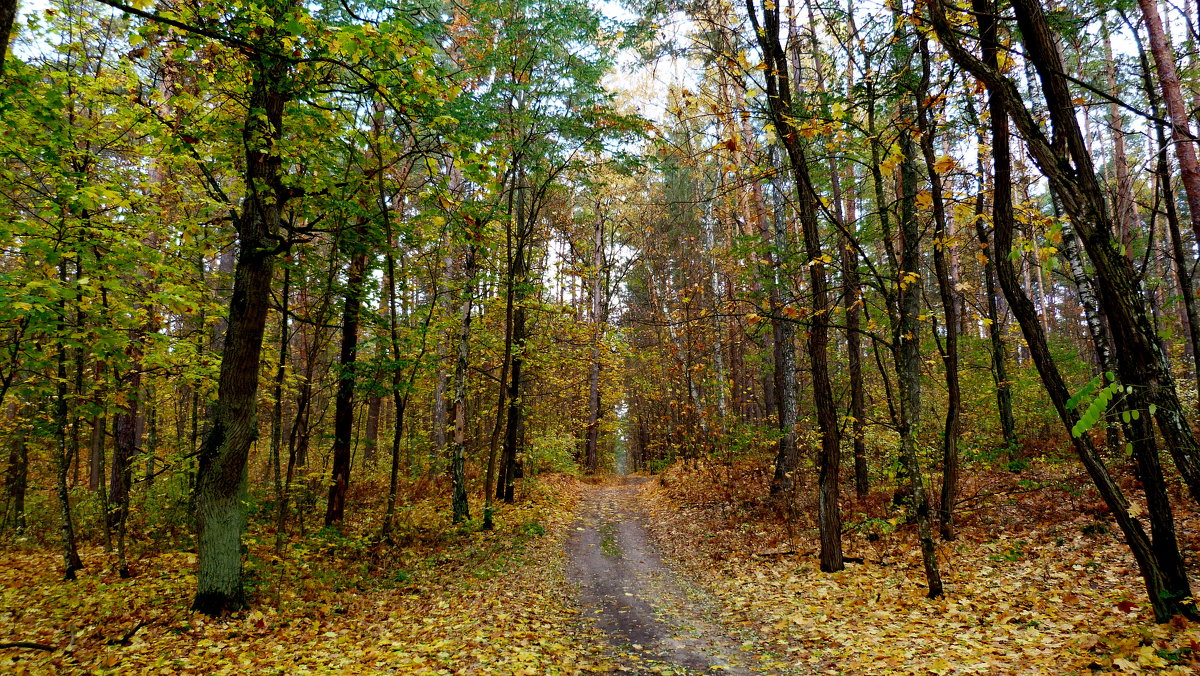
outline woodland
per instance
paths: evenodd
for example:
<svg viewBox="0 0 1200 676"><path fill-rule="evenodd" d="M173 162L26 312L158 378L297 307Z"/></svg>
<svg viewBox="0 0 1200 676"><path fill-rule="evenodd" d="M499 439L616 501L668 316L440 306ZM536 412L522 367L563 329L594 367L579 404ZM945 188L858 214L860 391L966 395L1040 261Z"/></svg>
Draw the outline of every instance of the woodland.
<svg viewBox="0 0 1200 676"><path fill-rule="evenodd" d="M1200 611L1192 592L1200 566L1200 159L1200 10L1194 0L684 0L564 1L0 0L0 670L10 673L695 673L1193 673L1200 665ZM704 626L712 659L614 634L587 593L586 547L620 564L636 549L670 585L623 596L658 599L651 621Z"/></svg>

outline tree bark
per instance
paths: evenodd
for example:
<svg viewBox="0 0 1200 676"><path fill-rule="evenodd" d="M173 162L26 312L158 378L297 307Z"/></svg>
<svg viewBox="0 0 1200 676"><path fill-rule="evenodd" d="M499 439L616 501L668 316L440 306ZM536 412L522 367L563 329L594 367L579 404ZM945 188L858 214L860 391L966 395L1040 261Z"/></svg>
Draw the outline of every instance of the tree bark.
<svg viewBox="0 0 1200 676"><path fill-rule="evenodd" d="M63 580L76 580L76 571L84 567L78 552L68 482L71 460L68 444L68 436L71 432L69 418L67 360L67 347L60 342L56 355L56 386L53 412L55 443L55 463L56 467L55 488L59 504L62 538ZM67 328L67 310L65 300L60 300L57 306L59 335L65 335ZM58 265L59 281L64 285L68 282L67 263L64 258Z"/></svg>
<svg viewBox="0 0 1200 676"><path fill-rule="evenodd" d="M365 222L355 228L349 248L353 250L348 271L343 313L341 342L339 354L338 386L335 398L334 437L332 449L332 482L329 490L325 523L326 527L340 524L344 517L345 503L350 481L352 444L354 423L354 398L356 382L356 369L360 316L367 266L367 244L365 240Z"/></svg>
<svg viewBox="0 0 1200 676"><path fill-rule="evenodd" d="M1154 59L1164 103L1171 123L1173 140L1182 184L1184 188L1192 219L1193 231L1200 240L1200 163L1198 163L1186 107L1181 90L1181 86L1175 63L1175 57L1158 11L1157 0L1137 0L1144 20L1150 43L1150 51Z"/></svg>
<svg viewBox="0 0 1200 676"><path fill-rule="evenodd" d="M258 54L252 64L249 111L242 128L245 147L245 197L235 222L239 244L216 398L208 432L200 449L193 510L197 535L198 568L197 589L192 608L211 616L246 606L242 576L241 537L246 525L245 481L249 448L258 435L257 413L260 358L269 303L275 252L280 243L281 212L288 195L281 181L281 156L277 153L283 130L283 110L289 96L281 90L288 68L286 61ZM290 6L290 0L272 3L268 9L280 22ZM279 43L277 31L271 30L265 40L272 45Z"/></svg>
<svg viewBox="0 0 1200 676"><path fill-rule="evenodd" d="M591 291L591 320L593 324L593 330L589 370L588 407L588 419L586 431L585 453L586 467L589 474L595 474L599 467L599 454L598 443L601 414L601 343L604 337L603 324L603 304L602 294L606 291L602 284L602 272L605 264L604 247L604 219L597 215L594 227Z"/></svg>
<svg viewBox="0 0 1200 676"><path fill-rule="evenodd" d="M1056 135L1054 142L1046 138L1025 106L1014 84L1000 74L997 57L996 18L991 2L976 0L984 57L980 60L962 47L950 26L941 0L929 5L935 32L954 60L984 82L990 92L997 193L994 218L997 248L994 259L1009 305L1020 324L1047 391L1065 427L1071 430L1078 421L1076 410L1067 407L1068 391L1051 357L1032 303L1023 294L1009 259L1013 226L1008 159L1008 116L1012 116L1039 166L1067 207L1096 268L1097 284L1111 322L1124 324L1118 331L1122 338L1130 338L1129 350L1145 338L1133 324L1129 283L1119 262L1127 260L1112 247L1110 225L1092 166L1076 122L1065 83L1061 77L1062 65L1040 5L1028 0L1016 0L1014 4L1028 55L1038 67ZM1139 520L1130 513L1128 502L1112 480L1086 434L1072 435L1076 451L1122 530L1141 571L1157 622L1165 622L1178 612L1195 618L1197 614L1175 542L1171 516L1153 450L1145 440L1134 440L1135 451L1146 488L1154 541L1147 537ZM1134 384L1137 402L1148 406L1155 391L1143 382ZM1122 381L1130 382L1137 374L1127 358L1121 360ZM1157 398L1169 402L1169 395Z"/></svg>
<svg viewBox="0 0 1200 676"><path fill-rule="evenodd" d="M470 519L465 472L465 448L467 429L466 409L467 405L467 373L469 365L469 347L474 289L477 266L477 233L472 232L472 242L467 245L460 295L460 311L453 385L452 415L454 428L451 446L450 470L452 482L452 518L454 523L459 523Z"/></svg>
<svg viewBox="0 0 1200 676"><path fill-rule="evenodd" d="M1158 149L1156 153L1156 171L1171 242L1173 264L1185 312L1193 370L1197 391L1200 392L1200 312L1197 307L1193 276L1189 271L1193 269L1194 257L1188 253L1182 237L1176 205L1175 192L1172 186L1168 155L1168 145L1164 123L1160 119L1159 97L1155 94L1148 61L1139 35L1135 29L1142 74L1143 88L1151 104L1151 112L1156 121L1155 128Z"/></svg>
<svg viewBox="0 0 1200 676"><path fill-rule="evenodd" d="M985 224L987 185L980 190L975 201L974 224L976 237L980 248L977 259L982 269L987 310L986 325L990 349L989 359L996 397L996 406L1004 448L1010 454L1015 453L1018 444L1013 413L1011 387L1007 372L1007 349L1004 341L998 297L1000 292L997 288L989 233ZM977 129L977 139L981 147L985 147L984 126L978 120L971 97L966 100L968 116ZM989 177L983 153L977 153L978 172L981 177ZM994 177L990 177L994 188Z"/></svg>
<svg viewBox="0 0 1200 676"><path fill-rule="evenodd" d="M764 73L766 78L769 116L786 151L797 196L797 212L805 245L813 309L810 322L807 349L812 374L813 398L821 440L818 483L818 520L821 542L820 567L823 572L836 572L844 568L841 544L841 521L839 499L840 442L828 365L829 299L825 267L833 259L823 254L816 215L819 198L811 182L808 162L795 115L787 54L780 42L780 11L777 4L762 2L762 24L753 0L747 0L747 9L767 68ZM781 475L778 462L772 493L779 493L775 486L791 487L792 479ZM785 389L794 403L793 372L787 372ZM784 432L794 434L795 419ZM794 456L788 463L793 472L797 463Z"/></svg>
<svg viewBox="0 0 1200 676"><path fill-rule="evenodd" d="M920 225L916 217L917 172L912 130L905 126L914 124L917 114L914 102L915 90L905 94L898 107L898 123L901 127L899 142L901 150L901 186L899 223L900 251L895 283L897 288L888 294L894 296L892 345L895 358L900 409L900 455L903 471L909 483L909 497L916 521L927 583L927 597L934 598L942 595L943 588L930 521L931 512L917 452L921 406L920 377L921 354L919 345L921 327L919 323L921 286ZM911 78L911 73L903 77Z"/></svg>
<svg viewBox="0 0 1200 676"><path fill-rule="evenodd" d="M526 225L519 221L518 238L512 274L514 285L511 292L514 296L511 332L511 363L508 375L509 381L501 386L507 388L507 403L504 444L501 458L499 479L497 483L497 498L511 504L515 498L514 486L517 475L517 458L521 442L521 433L523 426L524 403L521 396L525 348L527 340L527 321L525 304L528 281L526 240L528 236Z"/></svg>
<svg viewBox="0 0 1200 676"><path fill-rule="evenodd" d="M270 452L276 501L276 522L275 551L276 555L282 555L286 536L286 517L288 505L288 496L295 459L294 453L289 453L288 466L286 472L282 470L283 390L287 368L288 348L290 342L289 325L290 316L291 270L290 266L284 269L282 290L280 297L279 338L276 369L273 388L274 403L272 413Z"/></svg>
<svg viewBox="0 0 1200 676"><path fill-rule="evenodd" d="M126 523L130 506L130 492L132 481L133 460L138 452L137 419L140 411L139 392L142 378L136 368L122 385L128 401L114 417L114 450L111 468L107 518L109 528L117 534L118 571L121 578L130 577L125 550Z"/></svg>
<svg viewBox="0 0 1200 676"><path fill-rule="evenodd" d="M947 394L947 404L942 439L942 453L943 475L938 515L942 540L953 540L955 536L953 519L959 471L958 442L960 431L961 388L959 378L958 334L959 321L956 312L958 307L954 285L946 254L950 246L941 175L937 172L934 148L934 125L933 112L928 106L917 112L920 131L920 146L930 180L934 222L933 258L940 299L943 309L945 337L941 350ZM925 38L921 36L919 43L922 59L922 74L918 100L927 101L930 63L928 44Z"/></svg>
<svg viewBox="0 0 1200 676"><path fill-rule="evenodd" d="M4 75L4 63L7 57L13 25L16 18L18 7L17 0L0 0L0 76Z"/></svg>
<svg viewBox="0 0 1200 676"><path fill-rule="evenodd" d="M20 418L21 413L18 407L14 406L14 419L15 429L9 441L9 457L5 480L8 503L8 509L0 521L0 525L10 525L17 534L24 534L27 525L25 504L28 485L29 454L26 439L26 424Z"/></svg>

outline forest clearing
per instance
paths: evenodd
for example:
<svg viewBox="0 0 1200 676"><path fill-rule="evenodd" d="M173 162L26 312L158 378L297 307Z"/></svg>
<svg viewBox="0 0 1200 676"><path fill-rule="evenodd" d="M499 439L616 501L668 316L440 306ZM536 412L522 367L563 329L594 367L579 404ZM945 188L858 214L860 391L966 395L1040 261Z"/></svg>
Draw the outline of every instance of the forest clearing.
<svg viewBox="0 0 1200 676"><path fill-rule="evenodd" d="M997 673L1194 672L1200 664L1200 607L1193 596L1200 549L1200 159L1200 10L1195 2L1048 0L676 0L433 0L392 4L375 0L0 0L0 671L20 673Z"/></svg>

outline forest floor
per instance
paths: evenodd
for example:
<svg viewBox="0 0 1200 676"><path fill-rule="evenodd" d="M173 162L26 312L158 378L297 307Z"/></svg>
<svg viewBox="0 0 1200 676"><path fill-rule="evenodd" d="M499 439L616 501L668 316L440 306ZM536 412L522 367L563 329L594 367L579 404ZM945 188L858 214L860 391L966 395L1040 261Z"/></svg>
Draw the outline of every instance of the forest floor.
<svg viewBox="0 0 1200 676"><path fill-rule="evenodd" d="M165 538L135 527L130 548L134 578L117 577L112 556L91 543L82 550L86 567L75 582L61 582L53 528L32 529L25 538L0 542L0 647L0 668L4 674L582 674L591 673L968 674L1200 672L1200 625L1180 620L1154 625L1134 563L1085 478L1068 463L1032 462L1019 473L974 466L963 487L957 540L938 544L947 596L928 601L913 530L883 491L843 503L846 555L861 560L832 575L817 571L812 485L802 485L786 505L765 499L769 469L763 461L675 465L659 477L588 481L550 475L526 484L520 503L498 506L495 531L482 532L477 520L461 527L449 523L441 484L411 486L410 494L430 497L403 505L394 543L378 542L378 486L360 482L344 531L295 534L282 556L274 555L269 519L259 518L246 539L251 608L215 621L189 612L196 562L187 537ZM1200 514L1183 498L1176 500L1179 537L1194 571L1200 549Z"/></svg>
<svg viewBox="0 0 1200 676"><path fill-rule="evenodd" d="M973 467L961 493L957 539L937 545L946 596L929 601L914 528L882 492L843 504L845 556L857 559L839 573L820 573L817 562L815 486L802 484L788 507L765 500L770 469L760 462L698 463L688 469L678 464L641 488L638 500L665 559L716 599L720 614L711 619L748 630L742 650L749 654L784 656L776 661L759 661L759 669L797 673L846 674L983 674L1200 673L1200 625L1178 618L1167 624L1155 625L1135 563L1095 492L1071 463L1034 460L1020 472ZM1200 514L1189 500L1177 495L1176 522L1196 589L1200 543ZM1125 477L1127 495L1134 495L1132 479Z"/></svg>
<svg viewBox="0 0 1200 676"><path fill-rule="evenodd" d="M181 549L186 538L171 546L156 545L146 532L135 532L131 547L134 578L118 578L112 557L93 544L81 549L85 567L75 582L63 582L52 529L21 541L0 544L0 644L20 642L44 646L0 648L0 674L561 674L610 672L620 665L597 628L581 619L572 588L566 580L564 542L572 527L581 485L571 477L549 476L529 484L519 504L497 506L495 531L482 532L477 520L460 529L449 522L439 486L419 486L413 493L431 498L403 506L394 544L376 542L378 505L368 503L382 488L360 482L344 533L313 532L296 538L282 557L273 555L273 533L252 528L247 538L247 575L251 582L251 609L215 621L187 610L195 587L195 553Z"/></svg>

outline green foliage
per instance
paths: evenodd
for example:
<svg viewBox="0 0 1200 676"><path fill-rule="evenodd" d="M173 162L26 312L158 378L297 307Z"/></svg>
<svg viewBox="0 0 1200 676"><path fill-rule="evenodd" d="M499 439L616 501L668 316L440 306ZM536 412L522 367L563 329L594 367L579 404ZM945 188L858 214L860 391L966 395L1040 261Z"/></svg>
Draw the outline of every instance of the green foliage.
<svg viewBox="0 0 1200 676"><path fill-rule="evenodd" d="M578 438L564 429L537 435L531 438L523 453L523 461L526 475L531 477L547 473L563 473L578 477L581 470L575 458L579 443Z"/></svg>
<svg viewBox="0 0 1200 676"><path fill-rule="evenodd" d="M1116 395L1132 393L1132 388L1128 386L1123 386L1116 382L1112 371L1103 375L1107 377L1109 384L1101 386L1103 376L1097 376L1090 381L1075 395L1070 398L1067 403L1067 409L1076 410L1082 402L1090 398L1090 402L1073 427L1071 432L1074 437L1080 437L1095 426L1105 415L1110 403ZM1126 410L1122 412L1122 417L1125 422L1129 422L1139 412Z"/></svg>

